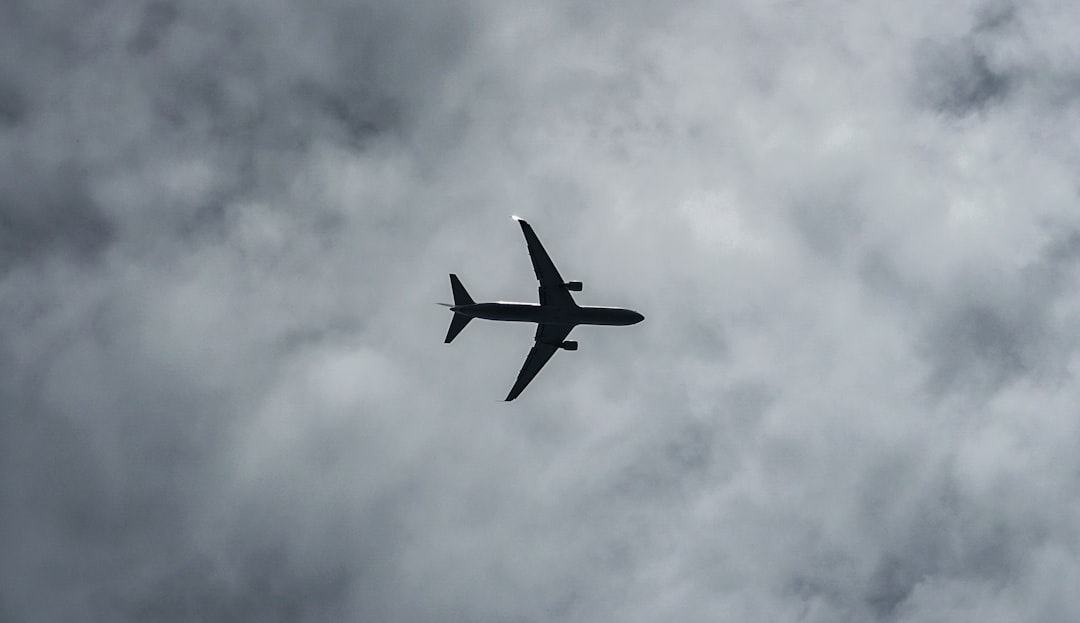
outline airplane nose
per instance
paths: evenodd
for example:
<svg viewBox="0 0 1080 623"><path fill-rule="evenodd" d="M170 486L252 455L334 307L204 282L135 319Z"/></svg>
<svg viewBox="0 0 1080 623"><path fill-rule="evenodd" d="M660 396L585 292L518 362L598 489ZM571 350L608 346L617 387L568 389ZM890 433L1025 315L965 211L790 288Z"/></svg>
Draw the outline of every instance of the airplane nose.
<svg viewBox="0 0 1080 623"><path fill-rule="evenodd" d="M644 320L644 316L641 314L637 312L633 312L633 324L636 324L641 322Z"/></svg>

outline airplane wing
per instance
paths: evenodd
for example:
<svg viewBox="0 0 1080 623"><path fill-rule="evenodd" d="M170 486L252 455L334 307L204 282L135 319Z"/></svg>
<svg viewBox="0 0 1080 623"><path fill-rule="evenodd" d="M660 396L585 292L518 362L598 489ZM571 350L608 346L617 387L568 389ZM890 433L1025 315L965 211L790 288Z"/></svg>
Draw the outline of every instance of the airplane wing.
<svg viewBox="0 0 1080 623"><path fill-rule="evenodd" d="M527 357L518 375L516 382L505 399L505 401L511 401L518 397L558 349L560 345L574 327L566 325L539 324L535 337L535 343Z"/></svg>
<svg viewBox="0 0 1080 623"><path fill-rule="evenodd" d="M565 288L563 279L530 225L522 219L515 216L514 219L518 221L521 226L528 248L536 276L539 282L539 301L541 305L575 305L573 299L569 291Z"/></svg>

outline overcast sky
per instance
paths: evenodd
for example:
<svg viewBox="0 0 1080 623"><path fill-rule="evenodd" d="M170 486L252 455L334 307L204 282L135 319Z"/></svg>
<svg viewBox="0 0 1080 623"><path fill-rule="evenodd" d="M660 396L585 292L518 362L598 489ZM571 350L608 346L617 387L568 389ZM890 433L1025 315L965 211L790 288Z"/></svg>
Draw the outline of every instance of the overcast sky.
<svg viewBox="0 0 1080 623"><path fill-rule="evenodd" d="M5 0L0 34L0 620L43 623L77 621L721 621L890 622L1080 621L1080 210L1080 4L1061 0L973 1L483 2L332 0ZM476 321L447 347L449 272L457 272L476 300L534 300L536 285L514 213L529 219L565 277L584 281L579 303L633 307L647 317L636 327L575 329L582 350L558 354L517 402L501 403L531 345L532 326Z"/></svg>

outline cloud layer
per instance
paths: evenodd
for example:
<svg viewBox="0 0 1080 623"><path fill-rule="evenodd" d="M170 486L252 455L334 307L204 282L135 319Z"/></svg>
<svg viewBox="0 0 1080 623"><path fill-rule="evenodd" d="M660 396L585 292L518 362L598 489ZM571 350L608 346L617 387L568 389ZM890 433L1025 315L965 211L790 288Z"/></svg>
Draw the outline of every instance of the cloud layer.
<svg viewBox="0 0 1080 623"><path fill-rule="evenodd" d="M6 620L517 621L1064 621L1080 617L1077 337L1080 242L1076 211L1080 118L1076 7L1051 1L870 4L837 3L603 3L163 2L12 2L0 27L0 544L0 617ZM457 272L476 299L531 300L536 294L527 255L510 213L529 218L565 276L586 282L580 302L635 307L647 322L624 330L576 329L582 350L557 356L518 402L499 404L529 347L531 328L474 322L450 348L443 345L448 272Z"/></svg>

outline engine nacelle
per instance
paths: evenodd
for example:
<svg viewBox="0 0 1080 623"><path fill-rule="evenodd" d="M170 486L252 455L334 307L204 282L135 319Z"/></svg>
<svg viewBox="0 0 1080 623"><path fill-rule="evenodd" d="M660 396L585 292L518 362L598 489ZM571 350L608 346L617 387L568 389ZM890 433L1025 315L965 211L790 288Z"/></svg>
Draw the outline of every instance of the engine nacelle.
<svg viewBox="0 0 1080 623"><path fill-rule="evenodd" d="M578 341L565 341L561 343L560 347L566 350L570 351L574 351L578 350Z"/></svg>
<svg viewBox="0 0 1080 623"><path fill-rule="evenodd" d="M572 291L580 292L583 288L583 283L579 281L569 281L564 284L564 286L567 290Z"/></svg>

